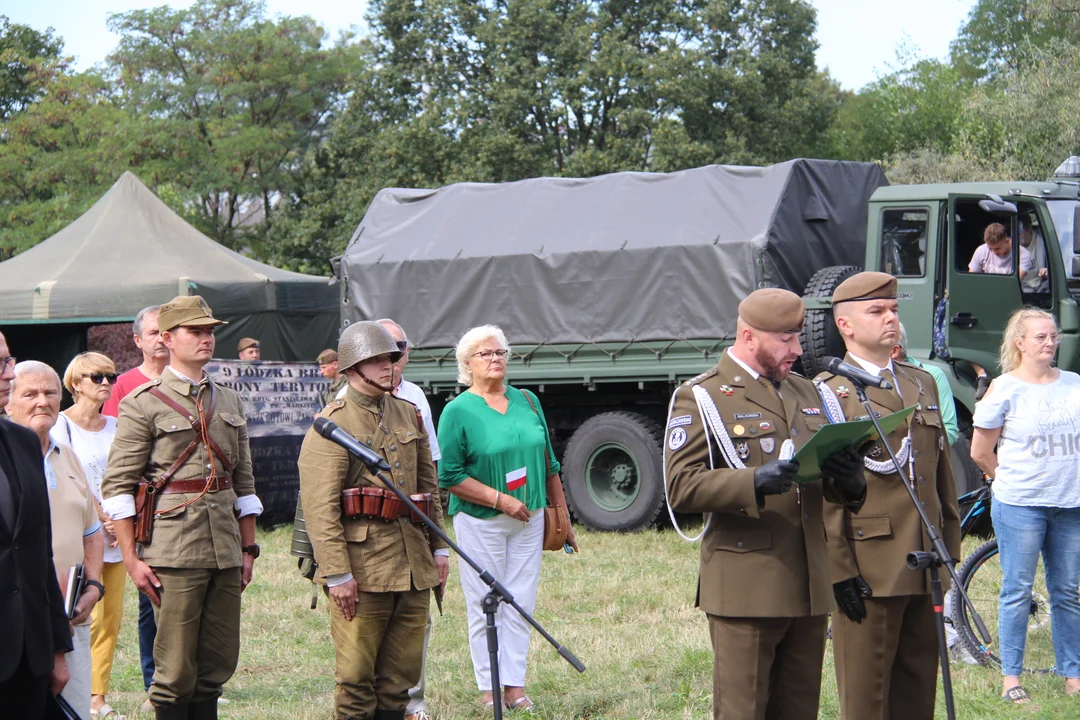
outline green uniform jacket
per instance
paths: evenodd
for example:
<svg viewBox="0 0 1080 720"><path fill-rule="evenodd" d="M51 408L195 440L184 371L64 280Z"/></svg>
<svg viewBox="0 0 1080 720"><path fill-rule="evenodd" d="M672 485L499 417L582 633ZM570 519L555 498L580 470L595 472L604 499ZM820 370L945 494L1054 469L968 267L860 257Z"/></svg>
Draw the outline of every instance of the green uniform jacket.
<svg viewBox="0 0 1080 720"><path fill-rule="evenodd" d="M861 574L877 597L928 594L927 573L907 569L906 556L912 551L932 549L918 515L898 473L883 475L866 470L867 490L865 503L857 518L838 507L827 508L826 516L832 577L834 583ZM912 405L920 405L912 417L912 450L915 454L914 488L930 520L934 522L953 558L960 558L960 521L950 461L950 452L938 406L937 384L929 373L911 364L894 360L899 393L868 387L867 396L874 411L886 415ZM837 396L847 420L867 419L866 410L859 401L850 380L823 372L817 379L826 382ZM893 449L898 452L909 428L904 424L887 437ZM870 454L873 460L888 461L888 454L879 447ZM857 361L848 353L844 361L857 366ZM948 587L948 575L943 573L943 584Z"/></svg>
<svg viewBox="0 0 1080 720"><path fill-rule="evenodd" d="M299 459L300 489L307 532L312 544L320 578L351 572L362 592L399 592L436 587L439 580L432 553L421 527L402 517L395 521L343 516L340 494L344 488L384 487L383 483L342 447L310 429L304 439ZM427 492L437 499L439 491L426 433L413 404L387 393L373 399L350 386L344 399L334 400L318 415L327 418L381 455L391 467L385 474L407 495ZM433 520L443 528L441 504L435 501ZM435 548L447 545L434 536Z"/></svg>
<svg viewBox="0 0 1080 720"><path fill-rule="evenodd" d="M216 397L215 412L209 424L209 434L225 454L232 468L232 488L206 495L189 506L179 507L199 494L159 494L157 509L163 511L155 520L151 544L139 546L139 556L150 566L185 568L228 568L242 565L242 557L238 522L234 511L237 496L255 495L249 443L242 404L236 392L205 379L200 388L212 385ZM159 478L180 455L195 435L189 420L147 391L156 386L194 415L197 411L192 393L194 386L167 369L160 378L138 387L122 400L119 407L116 435L111 447L107 469L102 484L102 498L135 494L137 485L143 478ZM178 481L207 477L211 455L202 443L172 477ZM209 388L201 392L204 411L209 409ZM226 472L216 455L212 458L219 475Z"/></svg>
<svg viewBox="0 0 1080 720"><path fill-rule="evenodd" d="M665 437L666 474L670 504L677 513L713 513L709 529L702 541L697 605L708 614L730 617L795 617L827 614L834 604L823 521L823 501L843 502L851 512L857 512L863 498L844 498L829 479L802 485L784 494L765 496L763 506L758 506L753 483L754 468L778 458L782 442L790 437L798 449L826 422L817 391L809 380L793 374L780 383L782 400L758 382L725 352L717 367L689 381L675 391ZM711 453L717 470L710 469L710 441L691 388L699 384L712 398L746 469L728 469L714 439Z"/></svg>
<svg viewBox="0 0 1080 720"><path fill-rule="evenodd" d="M327 390L321 395L324 407L335 400L341 388L344 387L347 382L347 377L343 374L331 383L331 384Z"/></svg>

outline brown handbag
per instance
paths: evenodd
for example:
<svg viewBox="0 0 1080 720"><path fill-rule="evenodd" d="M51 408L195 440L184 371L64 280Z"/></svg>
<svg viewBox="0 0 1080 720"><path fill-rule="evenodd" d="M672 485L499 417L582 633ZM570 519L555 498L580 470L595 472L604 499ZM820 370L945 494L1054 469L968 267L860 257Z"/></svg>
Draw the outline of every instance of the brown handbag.
<svg viewBox="0 0 1080 720"><path fill-rule="evenodd" d="M562 550L568 539L568 532L570 521L566 508L559 506L546 506L544 510L544 518L545 524L544 528L543 551L555 551Z"/></svg>
<svg viewBox="0 0 1080 720"><path fill-rule="evenodd" d="M544 517L545 521L543 545L543 551L555 551L562 550L568 539L570 520L567 508L560 506L553 506L549 504L544 509ZM521 391L535 414L540 417L539 413L528 394ZM545 447L545 472L549 471L551 466L550 458Z"/></svg>

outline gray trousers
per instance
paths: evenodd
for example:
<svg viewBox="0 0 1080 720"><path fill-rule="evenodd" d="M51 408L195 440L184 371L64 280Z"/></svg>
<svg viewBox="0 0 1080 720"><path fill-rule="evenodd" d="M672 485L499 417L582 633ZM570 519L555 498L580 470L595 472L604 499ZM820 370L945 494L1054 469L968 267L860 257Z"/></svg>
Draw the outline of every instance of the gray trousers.
<svg viewBox="0 0 1080 720"><path fill-rule="evenodd" d="M428 712L428 709L424 693L425 685L426 663L426 659L432 626L432 619L429 612L425 630L420 678L418 684L408 691L409 697L409 701L406 710L406 715L415 714L421 712Z"/></svg>

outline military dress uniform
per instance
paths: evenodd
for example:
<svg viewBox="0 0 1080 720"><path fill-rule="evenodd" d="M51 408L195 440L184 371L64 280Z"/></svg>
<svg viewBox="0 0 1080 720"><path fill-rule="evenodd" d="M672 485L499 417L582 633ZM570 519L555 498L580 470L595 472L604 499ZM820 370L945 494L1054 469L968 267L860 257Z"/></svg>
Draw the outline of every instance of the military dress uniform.
<svg viewBox="0 0 1080 720"><path fill-rule="evenodd" d="M111 508L130 505L140 480L159 478L178 459L192 440L198 440L198 447L176 471L158 497L151 541L137 547L138 555L150 567L161 582L161 605L154 607L158 630L154 646L155 672L148 696L157 708L215 703L223 685L234 673L239 657L242 549L237 515L259 514L263 508L256 497L246 422L238 394L205 376L195 384L168 368L158 378L137 388L120 402L116 433L102 485L103 505L117 519ZM192 296L162 306L159 316L162 329L169 329L171 311L211 317L200 297ZM206 419L207 435L225 457L209 449L193 428L190 418ZM185 411L184 415L153 393L159 391ZM188 491L173 492L183 485Z"/></svg>
<svg viewBox="0 0 1080 720"><path fill-rule="evenodd" d="M785 493L765 496L761 505L755 492L754 469L779 458L785 440L791 439L796 451L827 421L815 388L809 380L793 373L779 383L778 392L765 377L756 378L726 351L716 367L683 384L673 396L665 439L665 466L670 507L675 511L712 513L702 540L697 605L707 613L714 652L714 718L817 719L827 617L834 606L822 514L825 501L844 504L851 512L858 512L862 497L848 498L828 478L802 485ZM728 468L715 433L704 425L694 389L704 390L713 401L743 469ZM799 300L799 325L803 306Z"/></svg>
<svg viewBox="0 0 1080 720"><path fill-rule="evenodd" d="M837 583L861 575L873 592L864 602L868 616L857 624L840 612L833 614L833 648L842 719L851 720L928 720L934 716L938 662L937 638L927 571L911 571L905 562L908 552L933 549L899 475L889 467L891 460L878 441L867 453L868 464L881 471L866 469L867 490L865 503L857 517L839 507L828 507L825 514L832 580ZM889 435L888 442L898 455L930 520L935 523L953 557L960 557L960 524L949 452L934 377L912 364L894 361L885 376L895 387L890 391L868 386L866 393L874 412L880 417L916 405L913 416ZM869 296L896 298L895 280L880 273L863 273L852 278L854 285L838 287L833 300ZM847 421L869 418L850 380L825 372L815 378L829 387ZM844 361L858 367L860 362L848 352ZM901 451L910 431L907 451ZM947 591L947 577L941 578Z"/></svg>
<svg viewBox="0 0 1080 720"><path fill-rule="evenodd" d="M384 487L382 482L342 447L312 431L305 436L299 460L300 485L306 525L318 566L318 581L325 583L350 573L357 583L360 597L353 620L346 620L335 603L330 603L331 629L336 659L335 713L338 718L402 718L409 699L408 690L419 682L431 588L440 584L431 549L447 546L433 534L431 546L423 528L405 516L388 522L377 518L345 516L342 505L342 491L347 488ZM429 493L438 499L438 488L426 433L415 406L388 393L373 398L349 386L344 397L333 401L320 413L381 455L391 467L383 473L406 494ZM434 502L433 520L443 528L440 503Z"/></svg>

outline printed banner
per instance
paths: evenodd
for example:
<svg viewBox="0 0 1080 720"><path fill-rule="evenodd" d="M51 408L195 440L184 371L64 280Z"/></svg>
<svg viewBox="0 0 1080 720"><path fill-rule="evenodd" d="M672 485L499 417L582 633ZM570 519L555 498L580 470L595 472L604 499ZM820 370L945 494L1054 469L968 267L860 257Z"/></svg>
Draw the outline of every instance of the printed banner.
<svg viewBox="0 0 1080 720"><path fill-rule="evenodd" d="M271 523L275 521L291 522L295 510L299 483L297 464L301 443L315 416L322 408L321 394L328 389L330 382L320 374L318 365L311 363L256 362L235 360L214 360L206 366L206 371L214 381L237 392L243 402L248 428L257 493L264 506L264 520Z"/></svg>

